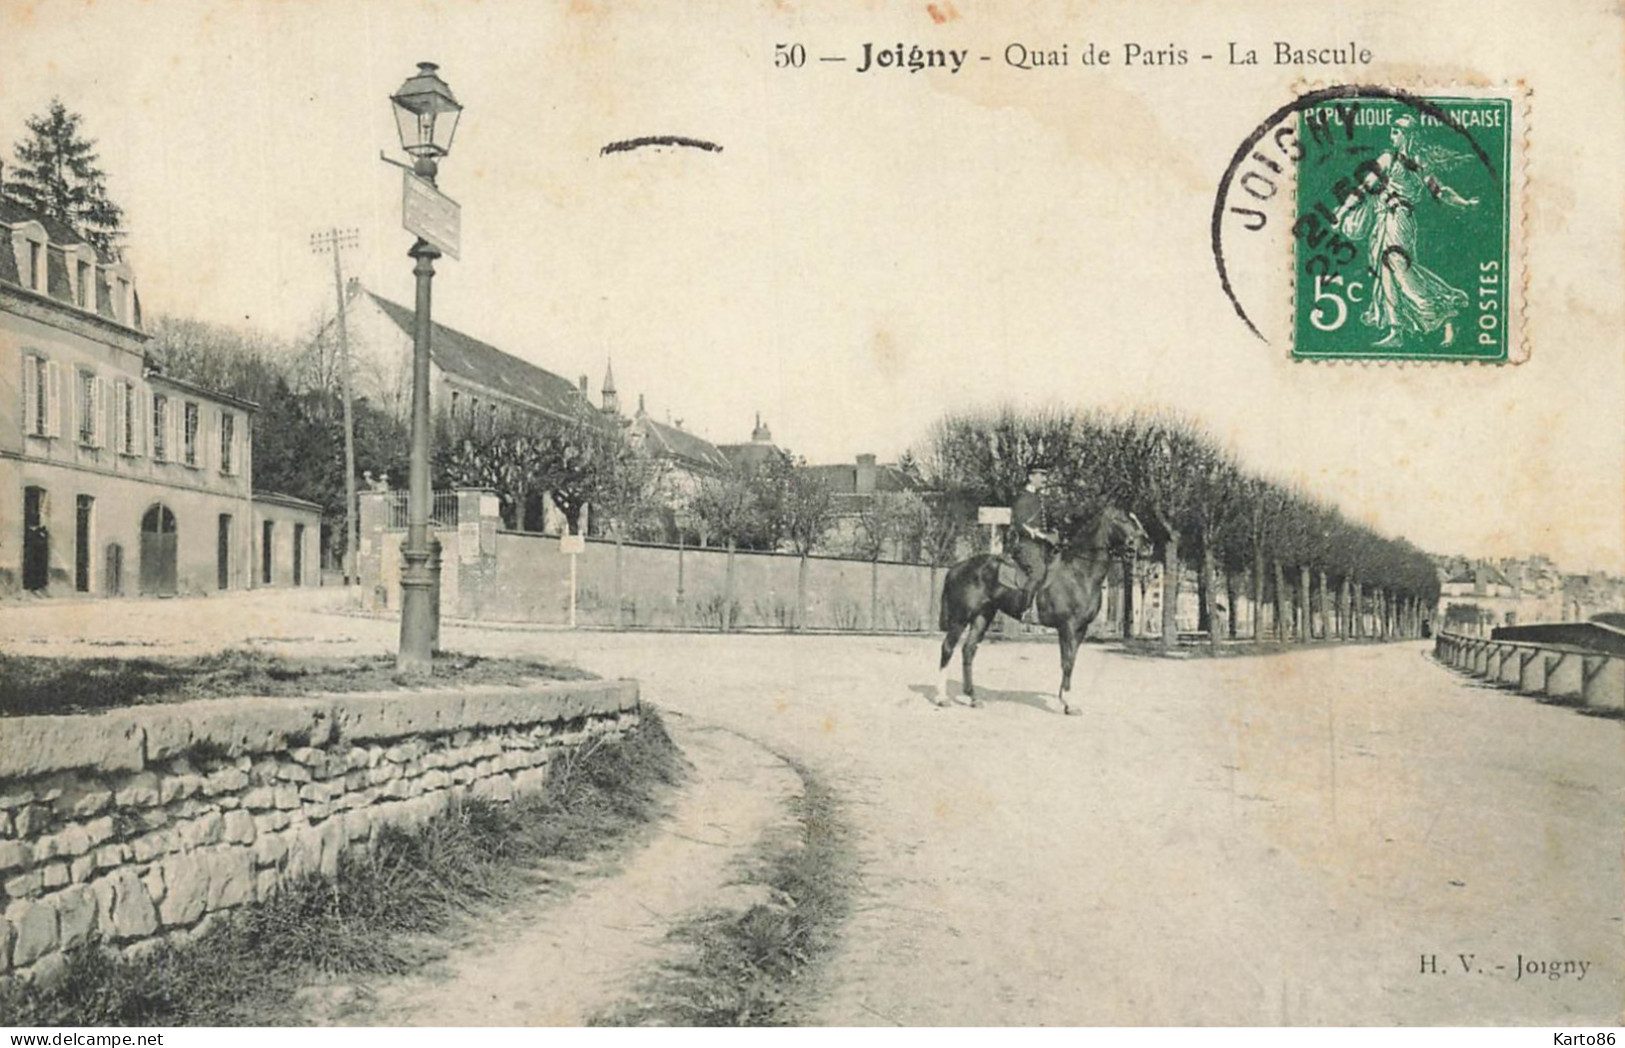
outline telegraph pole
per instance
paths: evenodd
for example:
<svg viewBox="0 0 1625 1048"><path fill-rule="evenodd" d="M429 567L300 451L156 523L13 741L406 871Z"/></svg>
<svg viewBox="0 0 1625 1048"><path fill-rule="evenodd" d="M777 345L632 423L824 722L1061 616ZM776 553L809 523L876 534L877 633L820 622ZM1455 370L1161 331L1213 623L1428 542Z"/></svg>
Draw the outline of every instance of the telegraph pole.
<svg viewBox="0 0 1625 1048"><path fill-rule="evenodd" d="M358 584L359 523L355 482L356 473L350 368L347 337L345 294L341 264L342 248L358 245L358 230L332 228L325 232L311 235L311 248L314 253L332 252L334 265L334 274L337 303L337 325L340 349L340 371L344 429L345 465L345 486L346 552L344 569L346 585Z"/></svg>

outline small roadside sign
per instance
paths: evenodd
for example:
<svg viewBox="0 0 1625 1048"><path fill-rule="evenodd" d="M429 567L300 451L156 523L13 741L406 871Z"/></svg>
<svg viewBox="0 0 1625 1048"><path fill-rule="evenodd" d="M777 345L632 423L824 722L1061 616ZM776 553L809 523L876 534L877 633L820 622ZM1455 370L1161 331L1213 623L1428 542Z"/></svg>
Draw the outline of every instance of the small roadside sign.
<svg viewBox="0 0 1625 1048"><path fill-rule="evenodd" d="M407 231L416 235L453 259L459 258L460 231L460 206L427 181L408 171L403 173L403 226Z"/></svg>
<svg viewBox="0 0 1625 1048"><path fill-rule="evenodd" d="M986 526L1007 525L1011 524L1011 508L1007 506L983 506L978 508L978 524Z"/></svg>
<svg viewBox="0 0 1625 1048"><path fill-rule="evenodd" d="M577 534L562 534L560 538L560 552L564 554L575 555L584 553L585 547L585 541L584 536Z"/></svg>

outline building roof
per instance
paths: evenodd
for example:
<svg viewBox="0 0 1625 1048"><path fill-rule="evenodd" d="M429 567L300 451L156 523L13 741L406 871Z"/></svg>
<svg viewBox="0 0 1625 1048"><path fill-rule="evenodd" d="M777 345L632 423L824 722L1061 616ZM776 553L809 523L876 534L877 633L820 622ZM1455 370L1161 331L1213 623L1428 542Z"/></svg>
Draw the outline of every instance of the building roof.
<svg viewBox="0 0 1625 1048"><path fill-rule="evenodd" d="M37 222L46 233L45 276L45 296L128 328L141 329L143 321L139 293L133 286L129 288L131 317L128 323L120 321L114 310L112 288L107 272L98 267L87 306L80 306L74 298L66 250L81 245L91 247L101 265L116 265L118 260L99 250L67 223L55 218L41 214L14 200L0 198L0 226L11 228ZM21 267L11 237L0 237L0 280L32 292L21 280Z"/></svg>
<svg viewBox="0 0 1625 1048"><path fill-rule="evenodd" d="M872 492L859 492L857 481L859 466L854 464L815 465L801 468L823 480L833 494L855 496L876 493L891 493L915 490L916 486L895 464L874 464L874 486Z"/></svg>
<svg viewBox="0 0 1625 1048"><path fill-rule="evenodd" d="M184 393L189 393L233 406L249 412L257 412L260 407L258 403L224 391L214 389L169 375L156 368L146 370L146 378L151 383L166 385Z"/></svg>
<svg viewBox="0 0 1625 1048"><path fill-rule="evenodd" d="M575 422L585 421L589 414L582 410L585 403L576 385L562 377L440 323L433 323L431 349L432 361L445 372L478 384L549 415ZM368 291L363 292L375 302L386 317L410 338L414 333L415 315L413 310Z"/></svg>
<svg viewBox="0 0 1625 1048"><path fill-rule="evenodd" d="M644 447L657 456L676 459L707 471L722 472L729 468L729 459L719 448L700 437L685 430L658 422L646 416L634 420L634 425L640 427L644 436Z"/></svg>
<svg viewBox="0 0 1625 1048"><path fill-rule="evenodd" d="M319 515L323 512L323 508L320 504L281 493L257 490L252 492L252 502L261 503L299 510L305 510Z"/></svg>
<svg viewBox="0 0 1625 1048"><path fill-rule="evenodd" d="M747 443L718 445L719 451L738 469L747 470L756 468L776 455L784 453L772 443Z"/></svg>
<svg viewBox="0 0 1625 1048"><path fill-rule="evenodd" d="M10 226L20 225L29 222L37 222L44 228L47 238L51 244L69 246L89 242L70 225L53 217L39 213L14 200L0 198L0 222ZM110 260L103 258L104 262Z"/></svg>

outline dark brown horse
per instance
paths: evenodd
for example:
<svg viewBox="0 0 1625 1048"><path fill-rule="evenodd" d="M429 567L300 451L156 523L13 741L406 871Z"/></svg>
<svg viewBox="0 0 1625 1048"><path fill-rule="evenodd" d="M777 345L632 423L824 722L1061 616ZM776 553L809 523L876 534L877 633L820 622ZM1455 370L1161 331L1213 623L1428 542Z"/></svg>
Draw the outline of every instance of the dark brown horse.
<svg viewBox="0 0 1625 1048"><path fill-rule="evenodd" d="M1111 562L1130 551L1143 552L1148 544L1148 534L1135 516L1115 507L1108 507L1094 521L1085 523L1050 559L1045 580L1036 594L1035 609L1039 623L1056 629L1060 643L1062 676L1057 693L1066 715L1082 713L1066 701L1078 646L1101 607L1103 583ZM1019 620L1023 612L1024 591L999 580L1000 568L1010 563L1002 555L980 554L954 565L946 575L942 593L939 627L946 632L941 649L938 705L948 705L947 668L956 646L962 644L963 692L973 707L981 705L974 691L972 667L977 647L999 611Z"/></svg>

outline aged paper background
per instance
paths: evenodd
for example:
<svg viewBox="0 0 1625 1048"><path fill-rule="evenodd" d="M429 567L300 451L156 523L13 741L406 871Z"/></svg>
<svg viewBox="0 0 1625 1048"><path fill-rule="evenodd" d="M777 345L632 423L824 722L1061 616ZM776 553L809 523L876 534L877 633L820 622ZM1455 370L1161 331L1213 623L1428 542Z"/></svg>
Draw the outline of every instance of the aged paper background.
<svg viewBox="0 0 1625 1048"><path fill-rule="evenodd" d="M661 4L271 0L227 4L9 1L0 7L0 126L11 136L55 94L85 115L131 229L130 256L147 310L296 332L325 306L331 274L306 251L309 233L332 224L360 226L364 244L348 263L369 287L410 302L409 239L398 228L399 174L376 159L395 147L386 97L419 60L434 59L467 108L439 186L463 205L463 259L440 264L435 317L565 375L601 374L610 354L623 390L716 441L743 441L760 410L782 444L819 463L898 454L949 409L1002 403L1175 408L1205 422L1251 466L1302 484L1376 527L1433 551L1490 557L1547 553L1566 570L1625 570L1625 271L1625 14L1616 0L1515 3L774 3ZM950 866L909 870L934 913L960 913L977 947L909 987L824 1014L827 1021L1182 1023L1617 1021L1625 969L1620 943L1619 825L1601 827L1610 846L1580 857L1544 846L1539 821L1575 818L1558 770L1565 752L1485 784L1485 821L1455 827L1396 809L1435 776L1459 786L1470 765L1432 766L1427 737L1410 739L1348 820L1393 819L1419 831L1417 858L1392 868L1348 838L1305 839L1297 822L1324 816L1286 796L1257 832L1331 885L1326 926L1288 950L1265 927L1203 926L1195 901L1162 919L1135 912L1093 944L1062 940L1054 928L1095 927L1089 861L1058 871L1036 891L976 878L978 839L955 836ZM1513 247L1526 259L1529 361L1517 366L1302 365L1247 332L1220 291L1209 236L1215 189L1237 144L1306 82L1444 90L1457 83L1527 89L1526 199ZM1498 805L1535 819L1526 866L1474 870L1504 887L1480 908L1444 899L1450 935L1385 923L1373 899L1433 893L1441 838L1459 859L1491 848ZM1439 990L1415 978L1418 954L1472 949L1592 959L1594 983ZM983 740L961 725L942 754L1003 750L1010 774L978 765L967 785L1001 812L998 849L1044 847L1020 834L1026 806L1072 810L1083 797L1024 796L1017 770L1035 737L993 718ZM1114 876L1171 888L1253 895L1265 915L1276 888L1203 884L1218 842L1128 836L1156 853ZM1231 705L1236 764L1250 769L1308 761L1305 740L1252 730ZM866 44L968 50L961 71L858 70ZM689 656L666 640L570 649L626 673ZM1375 702L1396 679L1374 672L1365 726L1399 734L1460 729ZM1087 749L1090 763L1179 761L1186 738L1171 736ZM1369 49L1370 63L1323 68L1273 65L1274 45ZM1289 694L1294 682L1266 665L1237 670L1210 697ZM847 961L846 999L905 959L878 946ZM689 135L724 147L600 154L604 144L645 135ZM774 647L758 668L764 690L794 699L799 658ZM1593 722L1596 735L1609 805L1619 802L1618 723ZM1021 71L1004 61L1007 46L1070 51L1070 67ZM907 965L953 956L959 932L918 931ZM934 764L887 721L899 779ZM1124 66L1128 43L1188 52L1180 66ZM875 817L866 832L922 833L927 807ZM994 968L1019 960L1052 982L1004 984ZM1167 964L1113 958L1160 936ZM804 46L805 68L775 68L777 44ZM1230 44L1259 52L1259 66L1229 66ZM1113 56L1105 68L1079 64L1089 43ZM993 892L1002 930L976 919ZM1348 886L1381 874L1380 893Z"/></svg>

